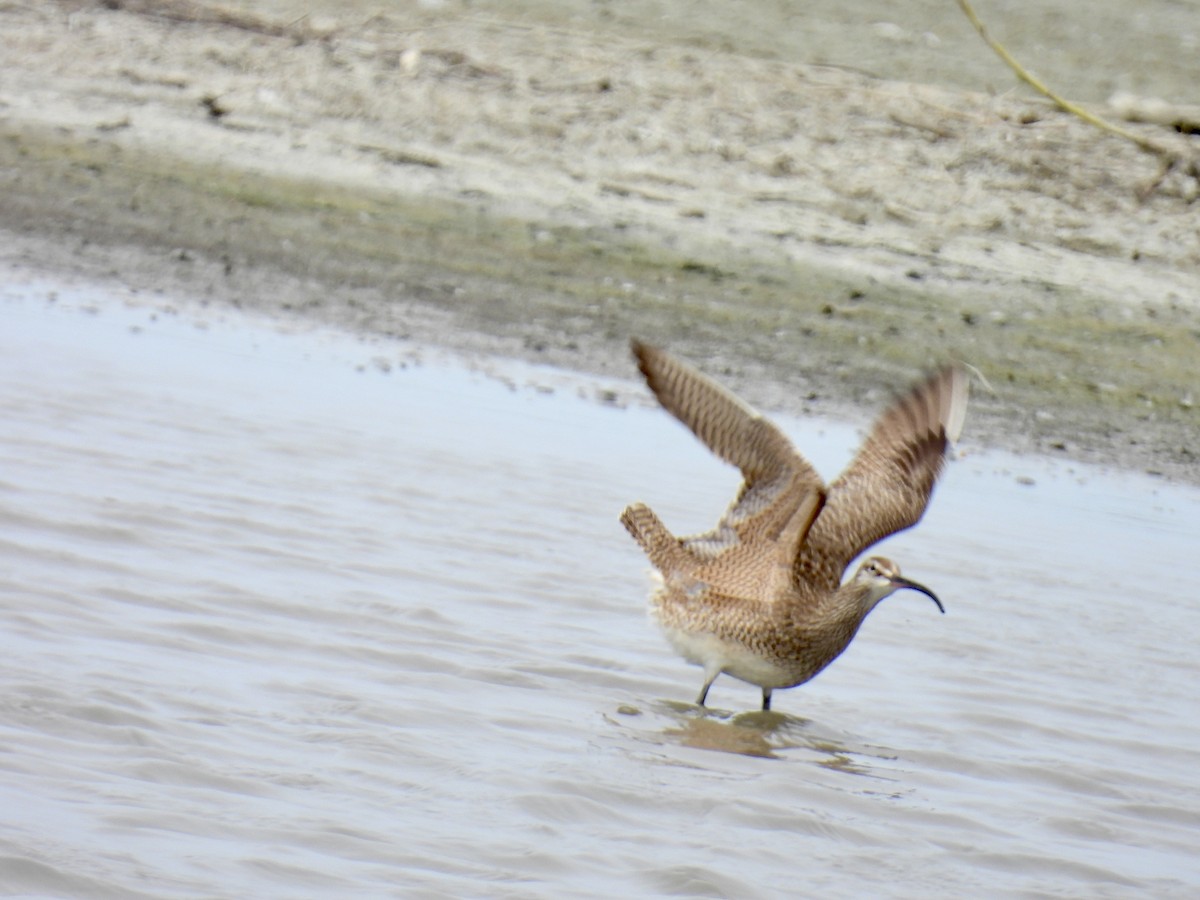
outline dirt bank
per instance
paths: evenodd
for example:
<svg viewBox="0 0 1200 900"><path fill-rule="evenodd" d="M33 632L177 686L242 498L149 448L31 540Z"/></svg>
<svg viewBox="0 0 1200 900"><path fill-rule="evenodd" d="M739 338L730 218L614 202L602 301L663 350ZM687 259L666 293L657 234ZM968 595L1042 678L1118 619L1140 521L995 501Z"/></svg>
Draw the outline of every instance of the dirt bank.
<svg viewBox="0 0 1200 900"><path fill-rule="evenodd" d="M460 6L309 5L307 16L271 3L13 3L0 8L0 224L9 232L0 253L13 263L119 280L153 301L155 290L478 352L513 354L605 373L630 373L624 342L637 333L697 360L767 407L830 412L880 395L940 357L959 356L979 368L996 392L977 391L970 440L1135 467L1200 482L1195 437L1200 420L1200 213L1194 180L1175 173L1147 194L1160 169L1157 160L1015 91L997 96L791 61L732 32L717 42L677 15L656 31L634 27L629 12L570 28L548 7L513 5L503 19L466 15ZM891 58L937 54L928 30L893 31L876 22L828 39L824 59L889 40ZM746 35L801 26L781 10L765 9Z"/></svg>

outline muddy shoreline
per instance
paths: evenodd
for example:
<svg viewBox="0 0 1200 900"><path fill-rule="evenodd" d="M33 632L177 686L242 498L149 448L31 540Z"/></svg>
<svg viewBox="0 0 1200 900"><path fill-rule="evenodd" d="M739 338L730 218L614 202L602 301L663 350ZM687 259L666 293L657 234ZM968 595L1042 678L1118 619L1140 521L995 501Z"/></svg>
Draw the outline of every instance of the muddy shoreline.
<svg viewBox="0 0 1200 900"><path fill-rule="evenodd" d="M1143 198L1158 171L1156 160L1018 93L996 96L778 60L664 34L654 45L637 36L462 16L459 12L291 17L218 5L35 3L0 10L6 67L0 90L0 223L5 264L118 282L153 304L169 296L315 321L396 340L428 342L474 354L511 355L608 375L630 375L625 346L631 333L668 345L767 408L838 415L861 403L880 405L889 390L939 359L956 356L978 367L993 390L977 389L966 441L1148 471L1200 482L1196 443L1200 395L1200 242L1194 184L1176 174ZM188 22L161 13L183 9L201 13Z"/></svg>

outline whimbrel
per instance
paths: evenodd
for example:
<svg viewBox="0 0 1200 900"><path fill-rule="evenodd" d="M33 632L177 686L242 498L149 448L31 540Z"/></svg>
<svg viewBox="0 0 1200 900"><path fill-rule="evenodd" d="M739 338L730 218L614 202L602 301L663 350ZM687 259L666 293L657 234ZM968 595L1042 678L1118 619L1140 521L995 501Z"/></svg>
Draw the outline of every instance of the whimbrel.
<svg viewBox="0 0 1200 900"><path fill-rule="evenodd" d="M950 444L961 432L967 404L967 377L961 367L946 366L896 400L880 417L850 465L828 487L780 429L719 384L662 350L633 341L637 364L660 403L721 459L740 468L745 482L713 531L676 539L648 506L638 502L625 509L620 519L662 577L650 600L653 613L674 649L690 662L704 668L704 682L696 703L703 706L712 683L722 672L762 688L762 709L769 710L772 692L809 681L846 649L869 612L884 598L905 587L928 595L943 613L942 603L929 588L901 576L899 566L884 557L869 557L843 585L842 574L856 557L883 538L914 525L924 513Z"/></svg>

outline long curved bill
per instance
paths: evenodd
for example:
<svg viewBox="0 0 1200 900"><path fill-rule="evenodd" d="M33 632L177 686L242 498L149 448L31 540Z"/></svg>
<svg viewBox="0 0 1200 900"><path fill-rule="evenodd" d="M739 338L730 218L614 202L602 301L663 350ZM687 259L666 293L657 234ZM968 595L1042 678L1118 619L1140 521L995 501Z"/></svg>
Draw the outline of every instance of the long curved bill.
<svg viewBox="0 0 1200 900"><path fill-rule="evenodd" d="M942 614L945 614L945 610L940 600L930 589L919 583L900 576L896 576L891 579L891 583L898 588L906 588L911 589L926 595L936 604Z"/></svg>

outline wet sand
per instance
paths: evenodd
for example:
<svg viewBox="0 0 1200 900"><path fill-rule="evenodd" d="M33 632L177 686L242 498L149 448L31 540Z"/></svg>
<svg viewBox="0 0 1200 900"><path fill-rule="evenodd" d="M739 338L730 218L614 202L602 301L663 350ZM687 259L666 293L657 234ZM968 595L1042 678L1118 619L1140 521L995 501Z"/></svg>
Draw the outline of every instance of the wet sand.
<svg viewBox="0 0 1200 900"><path fill-rule="evenodd" d="M753 17L731 20L720 4L642 4L617 10L582 4L450 4L402 9L369 4L247 3L13 3L1 9L0 254L10 264L112 279L154 305L159 294L332 324L402 341L428 341L472 354L519 355L605 375L628 371L624 345L630 333L661 342L715 370L757 404L795 412L846 413L946 355L975 364L995 391L977 390L970 428L984 442L1197 480L1200 237L1194 180L1176 172L1147 195L1160 164L1131 145L1091 129L1022 92L949 4L916 4L902 21L891 5L856 5L852 21L833 7L757 6ZM1072 95L1100 104L1117 89L1176 102L1190 97L1196 26L1171 3L1146 3L1132 20L1123 6L1097 7L1084 26L1062 5L979 12L1028 64Z"/></svg>

